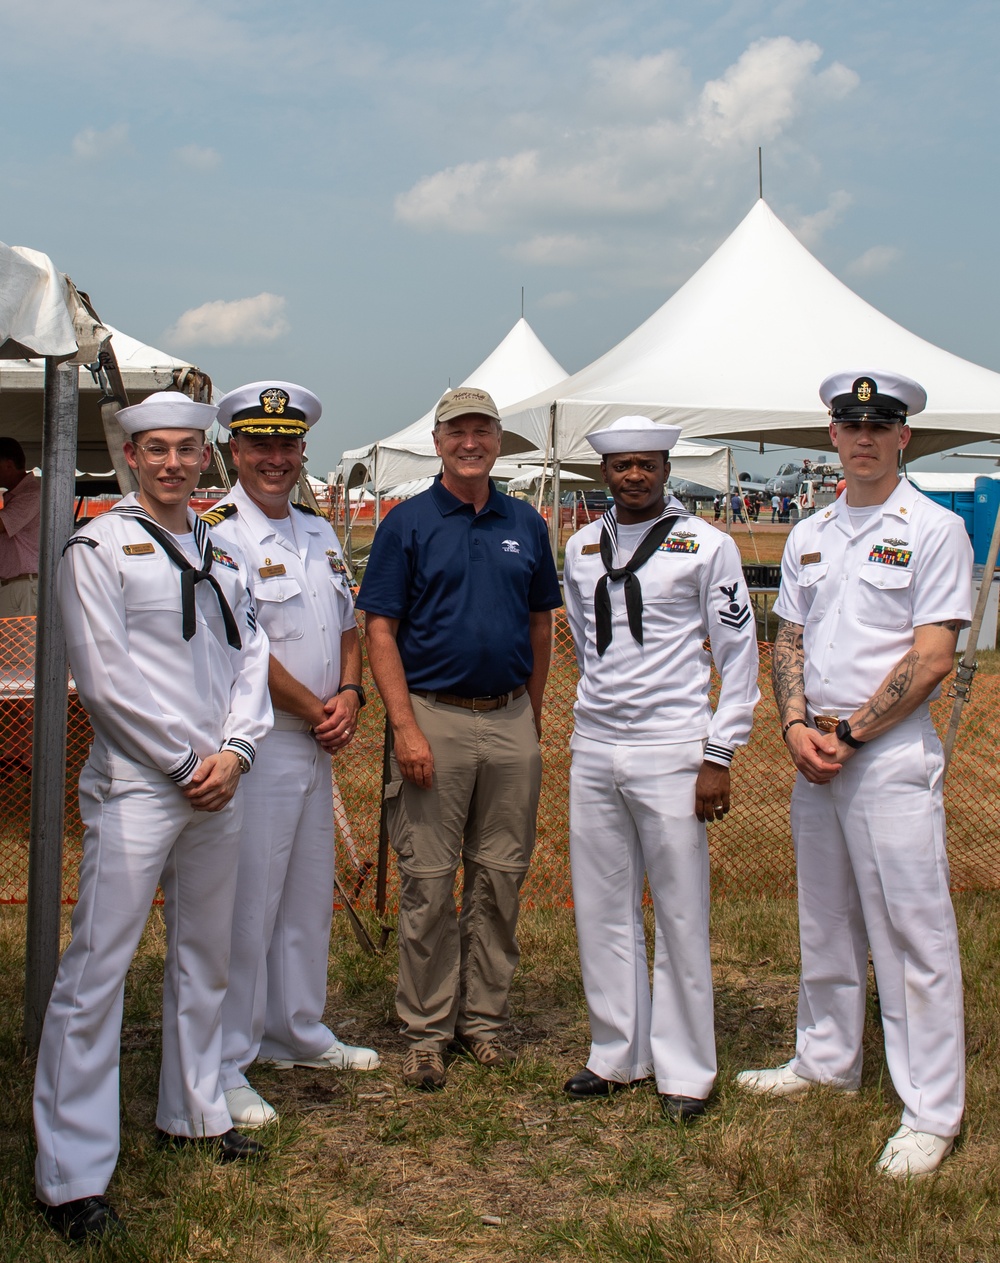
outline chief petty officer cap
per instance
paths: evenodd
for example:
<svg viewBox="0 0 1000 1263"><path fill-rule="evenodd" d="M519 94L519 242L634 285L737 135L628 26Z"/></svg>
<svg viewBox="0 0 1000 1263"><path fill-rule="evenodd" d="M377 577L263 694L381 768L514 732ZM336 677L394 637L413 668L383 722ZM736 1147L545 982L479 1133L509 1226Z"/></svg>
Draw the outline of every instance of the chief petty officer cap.
<svg viewBox="0 0 1000 1263"><path fill-rule="evenodd" d="M460 387L448 391L442 396L436 407L434 425L469 415L479 415L488 417L501 424L500 415L494 400L488 392L474 387Z"/></svg>
<svg viewBox="0 0 1000 1263"><path fill-rule="evenodd" d="M829 375L820 385L819 393L833 420L868 420L872 422L888 424L897 421L902 421L924 410L927 400L926 391L915 381L901 374L878 371L868 372L843 371Z"/></svg>
<svg viewBox="0 0 1000 1263"><path fill-rule="evenodd" d="M321 416L322 406L317 396L304 387L285 381L267 380L247 384L229 392L218 402L218 422L232 433L267 437L272 436L303 437Z"/></svg>
<svg viewBox="0 0 1000 1263"><path fill-rule="evenodd" d="M681 436L681 428L673 425L662 425L645 416L621 416L604 429L593 431L586 436L589 443L602 457L614 453L626 453L652 451L663 451L667 454Z"/></svg>
<svg viewBox="0 0 1000 1263"><path fill-rule="evenodd" d="M176 391L160 391L152 394L139 403L119 410L117 420L130 439L135 434L150 430L180 429L207 430L216 419L217 410L214 405L196 402L183 393Z"/></svg>

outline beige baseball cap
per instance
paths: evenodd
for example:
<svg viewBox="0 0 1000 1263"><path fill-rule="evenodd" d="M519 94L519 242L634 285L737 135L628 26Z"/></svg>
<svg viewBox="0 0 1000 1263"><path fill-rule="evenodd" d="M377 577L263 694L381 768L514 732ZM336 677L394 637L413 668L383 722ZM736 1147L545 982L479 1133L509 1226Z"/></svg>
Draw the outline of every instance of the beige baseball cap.
<svg viewBox="0 0 1000 1263"><path fill-rule="evenodd" d="M486 391L470 387L459 387L444 393L436 407L434 426L466 415L480 415L488 417L500 424L500 415L494 400Z"/></svg>

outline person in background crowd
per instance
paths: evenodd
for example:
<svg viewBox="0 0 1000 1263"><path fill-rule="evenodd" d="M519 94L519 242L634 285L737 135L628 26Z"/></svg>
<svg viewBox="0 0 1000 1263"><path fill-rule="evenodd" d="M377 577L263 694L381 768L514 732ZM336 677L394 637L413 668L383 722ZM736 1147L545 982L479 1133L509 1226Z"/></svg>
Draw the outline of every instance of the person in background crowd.
<svg viewBox="0 0 1000 1263"><path fill-rule="evenodd" d="M369 662L391 725L393 750L386 794L390 840L397 853L400 885L397 1007L409 1048L403 1062L403 1083L424 1090L441 1089L446 1079L444 1055L453 1039L484 1067L500 1067L510 1058L499 1037L508 1013L508 990L520 955L516 935L520 890L534 846L541 768L539 743L543 693L551 655L552 611L562 602L545 523L532 507L498 492L488 476L500 453L501 426L496 404L486 391L463 387L446 392L436 407L433 439L444 468L430 489L393 509L376 533L357 603L365 612ZM461 918L456 918L454 887L458 864L464 865Z"/></svg>
<svg viewBox="0 0 1000 1263"><path fill-rule="evenodd" d="M61 961L44 1020L35 1078L36 1188L44 1218L64 1237L77 1243L100 1238L120 1223L105 1194L119 1155L119 1057L125 979L159 883L163 888L166 947L163 993L162 1056L156 1124L163 1147L197 1144L223 1162L267 1156L259 1144L234 1130L220 1083L222 1002L225 993L242 808L240 783L272 721L266 686L268 647L257 621L241 557L219 545L188 507L189 496L212 458L204 437L217 409L165 391L119 412L126 458L140 486L66 543L58 575L59 600L73 675L95 737L80 779L80 811L85 830L72 937Z"/></svg>
<svg viewBox="0 0 1000 1263"><path fill-rule="evenodd" d="M744 522L744 506L743 501L738 492L734 491L730 496L732 517L734 522Z"/></svg>
<svg viewBox="0 0 1000 1263"><path fill-rule="evenodd" d="M774 524L780 515L782 501L780 496L776 493L771 496L771 510L772 514L771 519L771 523Z"/></svg>
<svg viewBox="0 0 1000 1263"><path fill-rule="evenodd" d="M798 873L801 970L795 1055L785 1066L742 1072L736 1080L747 1091L775 1096L795 1095L820 1084L852 1092L860 1085L869 947L874 964L889 1073L904 1106L901 1127L888 1139L876 1166L896 1179L934 1172L952 1148L963 1115L965 1051L959 946L949 887L943 796L943 754L927 705L952 670L958 634L971 621L972 551L961 518L929 500L898 474L899 455L911 440L908 418L924 409L927 394L915 381L897 374L844 372L827 377L819 391L831 414L830 435L843 464L847 492L830 507L794 526L784 551L773 674L783 736L798 773L790 805Z"/></svg>
<svg viewBox="0 0 1000 1263"><path fill-rule="evenodd" d="M282 1068L373 1070L380 1064L375 1050L343 1044L324 1022L334 888L334 828L331 757L352 741L365 697L361 681L362 656L347 568L331 524L304 505L289 502L304 467L306 435L322 414L320 401L311 391L289 382L270 380L251 383L226 394L219 403L219 423L228 430L238 481L228 497L204 516L217 539L235 544L247 559L259 620L270 642L269 687L275 721L243 786L245 813L233 924L229 984L223 1009L223 1089L233 1122L248 1130L275 1120L277 1111L249 1085L246 1072L254 1060Z"/></svg>
<svg viewBox="0 0 1000 1263"><path fill-rule="evenodd" d="M40 514L40 480L26 468L25 453L20 443L10 437L0 437L0 487L4 488L3 506L0 510L0 618L35 615L37 609Z"/></svg>
<svg viewBox="0 0 1000 1263"><path fill-rule="evenodd" d="M637 415L620 419L587 437L601 457L601 471L614 502L602 521L587 526L569 539L565 564L566 607L580 669L570 775L570 851L579 947L592 1036L589 1061L564 1087L574 1097L602 1096L654 1074L664 1114L675 1122L702 1115L716 1076L706 823L723 819L730 808L730 765L736 745L746 744L758 695L755 622L748 602L738 548L728 535L686 513L678 500L665 498L669 450L681 431ZM648 879L656 916L656 946L650 995L642 906L644 877ZM721 675L721 691L714 716L708 699L712 660Z"/></svg>

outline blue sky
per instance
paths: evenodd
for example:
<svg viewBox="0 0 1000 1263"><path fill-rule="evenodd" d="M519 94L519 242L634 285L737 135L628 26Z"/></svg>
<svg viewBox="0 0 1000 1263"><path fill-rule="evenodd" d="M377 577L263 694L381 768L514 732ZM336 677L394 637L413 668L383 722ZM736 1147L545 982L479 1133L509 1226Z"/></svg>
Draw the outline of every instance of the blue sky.
<svg viewBox="0 0 1000 1263"><path fill-rule="evenodd" d="M999 6L994 3L661 1L533 0L356 4L201 0L105 0L97 8L59 0L0 0L3 68L0 89L6 159L0 189L0 241L42 249L85 290L106 321L205 368L223 390L267 375L299 380L322 396L326 414L309 440L313 473L324 474L344 449L409 424L484 359L520 315L522 285L527 318L557 359L573 372L619 341L676 289L738 224L757 196L757 145L764 147L764 196L829 269L895 320L959 355L1000 370L1000 264L996 247Z"/></svg>

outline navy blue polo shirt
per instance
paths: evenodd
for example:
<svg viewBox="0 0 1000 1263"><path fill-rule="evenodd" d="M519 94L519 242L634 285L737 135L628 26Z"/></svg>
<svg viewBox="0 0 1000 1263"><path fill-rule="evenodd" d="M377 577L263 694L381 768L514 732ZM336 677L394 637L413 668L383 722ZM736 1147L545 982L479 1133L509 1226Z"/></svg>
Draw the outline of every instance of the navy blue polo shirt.
<svg viewBox="0 0 1000 1263"><path fill-rule="evenodd" d="M491 480L489 499L480 513L443 487L439 475L430 489L395 507L377 529L356 604L363 611L400 620L397 642L409 687L414 690L439 691L469 697L507 693L527 681L533 666L528 613L552 610L563 603L544 519L529 505L498 492Z"/></svg>

